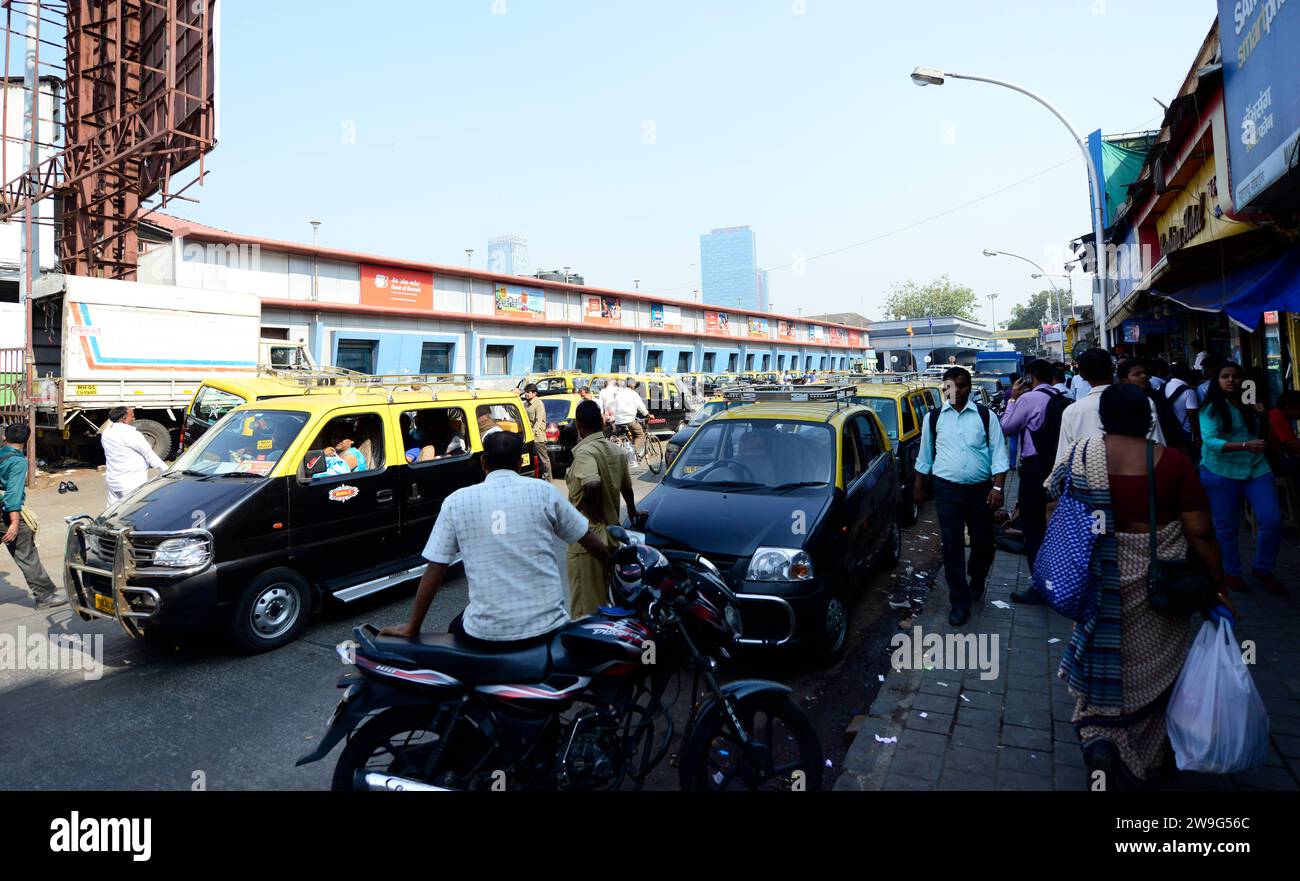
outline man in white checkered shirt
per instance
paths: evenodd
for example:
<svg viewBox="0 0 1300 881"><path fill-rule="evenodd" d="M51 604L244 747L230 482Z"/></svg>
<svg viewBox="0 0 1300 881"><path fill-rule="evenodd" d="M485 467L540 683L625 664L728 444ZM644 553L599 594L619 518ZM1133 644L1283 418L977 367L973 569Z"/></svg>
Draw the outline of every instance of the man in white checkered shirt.
<svg viewBox="0 0 1300 881"><path fill-rule="evenodd" d="M495 643L524 640L553 631L568 621L568 587L561 577L555 538L582 545L591 555L606 562L609 551L589 530L588 520L549 482L526 477L517 472L523 445L517 433L500 431L483 439L482 465L487 475L484 482L452 492L443 504L423 554L429 563L422 577L408 623L383 628L383 635L416 637L450 565L458 554L462 557L469 588L469 605L448 629L453 633Z"/></svg>

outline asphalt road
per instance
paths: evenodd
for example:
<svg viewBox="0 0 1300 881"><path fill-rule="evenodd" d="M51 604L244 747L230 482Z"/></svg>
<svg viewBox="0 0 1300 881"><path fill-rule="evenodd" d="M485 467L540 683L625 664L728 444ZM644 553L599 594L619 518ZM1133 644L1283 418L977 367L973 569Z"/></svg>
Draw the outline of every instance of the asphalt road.
<svg viewBox="0 0 1300 881"><path fill-rule="evenodd" d="M321 762L298 768L293 761L313 747L340 695L334 683L345 670L334 649L361 622L383 624L405 620L414 591L414 583L316 617L296 642L266 655L246 656L233 653L218 638L175 644L131 640L111 621L84 622L65 609L37 613L11 558L0 553L0 742L4 742L4 760L0 762L0 789L193 789L327 789L337 752ZM907 535L905 561L894 573L876 575L864 586L853 613L851 642L845 659L833 669L817 670L792 660L743 660L723 670L723 679L762 675L790 685L817 725L831 766L824 784L829 789L848 744L844 728L871 703L887 658L882 649L902 613L891 613L885 597L929 584L924 567L932 564L937 539L925 520ZM103 509L103 475L84 470L54 476L29 497L43 524L38 545L51 576L60 584L65 515ZM31 659L4 658L3 643L22 645L30 635L64 633L102 640L103 675L75 669L31 669ZM444 629L466 604L466 583L458 571L437 597L425 629ZM676 788L676 769L665 760L649 782L650 788ZM689 698L689 679L683 679L684 697L675 710L680 726ZM81 491L59 495L57 481L71 478ZM638 499L653 488L655 477L636 480Z"/></svg>

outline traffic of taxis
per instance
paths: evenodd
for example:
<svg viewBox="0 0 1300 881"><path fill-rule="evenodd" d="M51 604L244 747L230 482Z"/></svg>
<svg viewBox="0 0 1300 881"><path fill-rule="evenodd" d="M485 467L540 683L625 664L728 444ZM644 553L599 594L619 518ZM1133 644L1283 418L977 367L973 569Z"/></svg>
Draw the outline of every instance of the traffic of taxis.
<svg viewBox="0 0 1300 881"><path fill-rule="evenodd" d="M577 439L574 416L583 388L597 394L609 382L629 376L556 373L525 376L516 388L480 389L468 375L370 376L338 371L266 371L257 377L212 379L201 384L185 414L178 459L165 472L99 515L70 518L64 577L70 602L83 619L113 619L132 637L220 629L240 651L259 653L291 643L325 604L347 604L418 578L424 566L421 553L445 497L484 478L479 460L484 435L495 430L518 432L524 443L519 472L538 476L538 446L548 449L555 479L564 477ZM745 627L739 643L760 652L800 651L828 665L845 651L854 597L873 570L893 568L902 556L902 529L916 522L917 510L909 490L926 414L942 405L935 377L886 374L823 374L799 382L776 374L720 375L634 375L647 409L646 432L667 443L639 477L655 482L626 526L630 540L669 550L694 551L714 562L738 598ZM546 435L535 438L520 395L534 383L546 412ZM342 450L358 465L336 470Z"/></svg>

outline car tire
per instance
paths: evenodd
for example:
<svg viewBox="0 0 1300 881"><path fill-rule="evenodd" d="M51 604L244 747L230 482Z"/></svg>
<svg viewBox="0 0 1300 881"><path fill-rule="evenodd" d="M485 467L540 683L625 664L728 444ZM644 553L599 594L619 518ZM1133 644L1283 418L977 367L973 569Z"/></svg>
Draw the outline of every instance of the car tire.
<svg viewBox="0 0 1300 881"><path fill-rule="evenodd" d="M812 645L814 659L817 664L824 667L838 663L844 656L850 631L849 608L842 598L832 595L823 610Z"/></svg>
<svg viewBox="0 0 1300 881"><path fill-rule="evenodd" d="M172 451L173 443L171 434L167 428L157 421L145 419L137 419L134 424L135 428L144 435L156 455L165 461Z"/></svg>
<svg viewBox="0 0 1300 881"><path fill-rule="evenodd" d="M236 605L229 624L230 639L238 649L246 653L255 654L273 650L294 641L304 628L312 609L312 590L306 580L294 570L287 568L275 568L262 573L247 586Z"/></svg>

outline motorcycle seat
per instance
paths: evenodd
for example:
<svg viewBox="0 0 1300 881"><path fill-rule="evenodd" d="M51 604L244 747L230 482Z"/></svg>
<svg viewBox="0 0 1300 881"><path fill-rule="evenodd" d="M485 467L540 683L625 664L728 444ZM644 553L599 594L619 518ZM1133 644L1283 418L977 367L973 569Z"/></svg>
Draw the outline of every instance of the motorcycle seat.
<svg viewBox="0 0 1300 881"><path fill-rule="evenodd" d="M423 634L413 638L380 636L374 640L375 647L387 654L407 658L415 667L436 670L469 685L540 683L548 675L549 657L548 647L553 634L549 633L527 640L509 642L499 645L454 634Z"/></svg>

